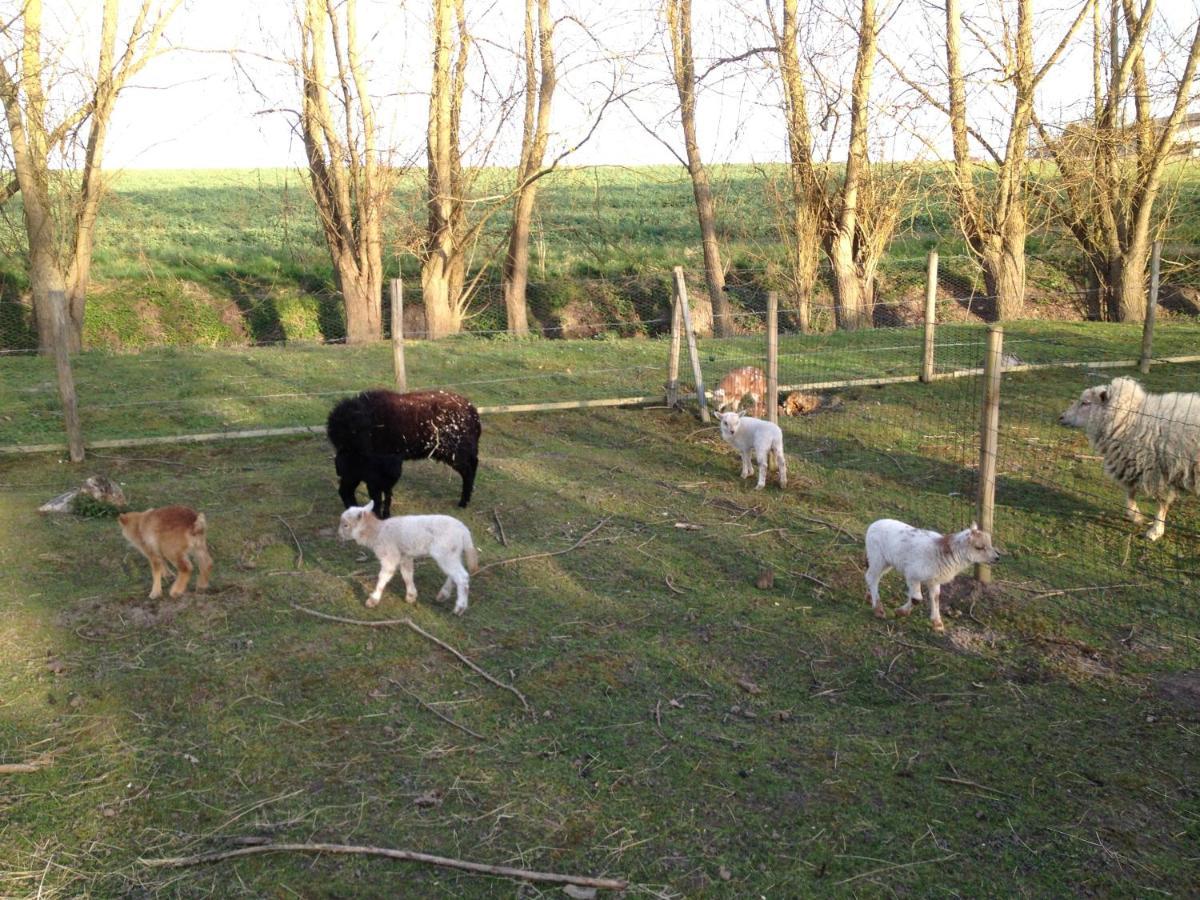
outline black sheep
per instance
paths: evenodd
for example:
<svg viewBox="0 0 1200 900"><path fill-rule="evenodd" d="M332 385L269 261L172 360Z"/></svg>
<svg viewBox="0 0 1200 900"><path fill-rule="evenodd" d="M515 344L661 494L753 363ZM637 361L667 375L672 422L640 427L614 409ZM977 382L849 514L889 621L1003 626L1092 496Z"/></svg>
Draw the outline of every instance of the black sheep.
<svg viewBox="0 0 1200 900"><path fill-rule="evenodd" d="M450 465L462 478L462 491L459 506L466 507L471 497L478 461L478 445L481 429L478 412L470 401L458 394L443 390L417 391L400 394L386 389L373 389L341 401L331 410L327 422L327 436L336 450L335 465L339 480L339 494L346 508L356 505L356 488L364 481L376 512L381 520L389 517L392 488L400 478L403 460L432 458Z"/></svg>

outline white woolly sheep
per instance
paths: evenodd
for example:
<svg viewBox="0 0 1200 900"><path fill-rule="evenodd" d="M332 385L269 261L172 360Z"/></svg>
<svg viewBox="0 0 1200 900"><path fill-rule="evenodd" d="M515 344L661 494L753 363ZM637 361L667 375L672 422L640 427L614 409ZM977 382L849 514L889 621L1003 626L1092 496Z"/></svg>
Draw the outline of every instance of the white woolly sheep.
<svg viewBox="0 0 1200 900"><path fill-rule="evenodd" d="M753 476L752 451L759 465L757 489L764 488L768 471L769 457L774 454L780 489L786 488L787 478L787 466L783 446L783 436L779 426L766 420L741 415L736 412L725 412L720 415L720 432L723 439L740 452L742 464L741 478Z"/></svg>
<svg viewBox="0 0 1200 900"><path fill-rule="evenodd" d="M884 573L894 568L906 579L908 590L908 601L896 610L896 615L906 617L911 613L914 602L920 603L922 584L928 589L930 604L930 618L934 632L945 631L940 614L940 586L950 581L971 563L995 563L998 557L988 532L982 531L973 523L969 528L954 534L941 534L935 531L919 529L894 519L879 519L867 528L865 539L868 562L866 577L869 598L876 616L882 618L886 615L879 598L879 583Z"/></svg>
<svg viewBox="0 0 1200 900"><path fill-rule="evenodd" d="M372 513L373 500L364 506L349 508L342 514L338 534L342 540L353 540L373 551L381 563L381 569L375 589L366 602L366 607L375 607L381 600L382 592L398 567L406 587L406 602L416 603L417 592L413 579L413 563L416 558L432 557L447 578L436 597L440 601L448 598L453 587L457 592L454 614L461 615L468 609L469 572L478 570L478 554L467 526L457 519L444 515L417 515L392 517L382 521ZM465 555L467 568L462 565Z"/></svg>
<svg viewBox="0 0 1200 900"><path fill-rule="evenodd" d="M1089 388L1060 416L1060 424L1084 429L1093 448L1102 455L1104 472L1124 488L1126 516L1139 525L1145 521L1136 501L1137 493L1147 494L1158 502L1157 514L1145 537L1154 542L1164 534L1166 513L1179 492L1197 493L1200 489L1200 393L1150 394L1133 378L1119 377L1108 384Z"/></svg>

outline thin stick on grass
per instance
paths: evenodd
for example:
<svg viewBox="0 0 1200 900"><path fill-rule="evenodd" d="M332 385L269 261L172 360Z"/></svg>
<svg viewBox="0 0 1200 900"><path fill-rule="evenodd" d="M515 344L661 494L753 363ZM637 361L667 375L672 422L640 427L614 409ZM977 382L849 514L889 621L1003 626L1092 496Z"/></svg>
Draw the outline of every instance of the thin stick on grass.
<svg viewBox="0 0 1200 900"><path fill-rule="evenodd" d="M277 515L273 516L280 521L287 529L296 547L298 554L296 562L296 570L303 569L303 551L300 543L294 531L288 522L282 516Z"/></svg>
<svg viewBox="0 0 1200 900"><path fill-rule="evenodd" d="M688 592L676 587L672 582L670 574L665 577L665 583L669 590L677 594L684 595Z"/></svg>
<svg viewBox="0 0 1200 900"><path fill-rule="evenodd" d="M0 775L15 774L25 774L37 772L45 768L45 765L36 761L31 762L21 763L0 764Z"/></svg>
<svg viewBox="0 0 1200 900"><path fill-rule="evenodd" d="M518 698L527 712L532 712L532 708L523 694L513 686L496 679L451 645L424 630L409 618L381 620L364 620L332 615L312 610L294 603L289 603L293 609L315 617L338 622L369 627L387 627L403 625L445 649L486 680L498 687L511 693Z"/></svg>
<svg viewBox="0 0 1200 900"><path fill-rule="evenodd" d="M935 780L947 783L976 788L1002 796L1008 797L1012 797L1013 795L977 782L966 779L944 776L935 776Z"/></svg>
<svg viewBox="0 0 1200 900"><path fill-rule="evenodd" d="M272 843L229 850L188 856L138 860L143 865L153 867L187 867L264 853L285 852L325 853L381 856L402 861L417 862L483 874L534 882L569 884L608 890L625 890L629 884L626 880L545 872L476 862L412 851L370 846L326 843Z"/></svg>
<svg viewBox="0 0 1200 900"><path fill-rule="evenodd" d="M497 529L497 533L501 544L505 547L509 545L506 537L503 525L498 513L498 510L494 508L492 512Z"/></svg>
<svg viewBox="0 0 1200 900"><path fill-rule="evenodd" d="M836 885L846 884L862 878L868 877L895 870L909 868L916 866L944 862L956 857L957 853L952 853L945 856L926 860L922 860L906 863L890 865L866 871L834 883Z"/></svg>
<svg viewBox="0 0 1200 900"><path fill-rule="evenodd" d="M489 569L500 566L520 561L556 556L571 552L585 545L594 534L610 521L612 517L608 516L601 520L570 547L560 550L536 553L500 560L481 567L473 574L477 575Z"/></svg>
<svg viewBox="0 0 1200 900"><path fill-rule="evenodd" d="M479 740L488 740L485 736L474 731L450 718L426 702L416 694L406 688L399 682L393 679L388 679L389 683L395 686L414 699L419 705L447 723L456 728Z"/></svg>

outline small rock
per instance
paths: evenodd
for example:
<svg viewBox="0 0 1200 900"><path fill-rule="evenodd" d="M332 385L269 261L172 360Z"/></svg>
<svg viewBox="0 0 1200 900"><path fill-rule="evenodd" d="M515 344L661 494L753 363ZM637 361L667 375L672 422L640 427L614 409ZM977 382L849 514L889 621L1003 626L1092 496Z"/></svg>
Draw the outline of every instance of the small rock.
<svg viewBox="0 0 1200 900"><path fill-rule="evenodd" d="M720 878L724 881L730 881L732 878L732 872L726 867L723 864L719 869L718 873Z"/></svg>
<svg viewBox="0 0 1200 900"><path fill-rule="evenodd" d="M772 569L768 568L764 568L759 573L755 583L757 588L761 590L770 590L774 585L774 574Z"/></svg>

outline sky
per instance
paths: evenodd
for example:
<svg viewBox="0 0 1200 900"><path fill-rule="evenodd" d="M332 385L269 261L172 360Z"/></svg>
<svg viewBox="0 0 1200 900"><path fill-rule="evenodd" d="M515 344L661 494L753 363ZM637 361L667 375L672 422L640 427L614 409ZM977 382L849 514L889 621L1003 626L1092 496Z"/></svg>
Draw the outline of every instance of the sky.
<svg viewBox="0 0 1200 900"><path fill-rule="evenodd" d="M185 0L166 31L171 51L155 58L121 96L108 140L107 168L248 168L304 165L303 149L292 128L298 90L286 61L297 53L293 5L287 0ZM590 140L563 160L566 165L636 165L674 163L682 149L674 114L677 98L667 78L665 40L656 28L656 0L552 0L552 9L566 15L558 28L560 84L555 100L551 156L574 147L591 126L603 98L614 88L626 98L609 106ZM429 56L429 1L358 0L363 53L379 115L382 145L392 148L395 160L422 163ZM707 162L770 162L785 159L786 147L778 104L778 83L768 65L769 55L752 55L743 63L717 66L705 80L698 107L702 151ZM502 96L513 94L522 0L466 0L477 45L464 132L476 160L509 166L515 161L518 108L501 122ZM888 62L877 63L874 95L876 158L945 154L945 118L915 99ZM780 3L693 0L697 70L769 42L765 12ZM880 45L910 77L927 78L942 65L939 4L918 0L881 0L882 14L889 17ZM48 33L57 28L64 48L64 66L87 64L99 25L99 4L91 0L46 0ZM1046 82L1040 103L1048 119L1065 122L1083 113L1080 100L1090 82L1090 53L1081 45ZM829 86L843 81L854 61L850 31L829 14L812 19L803 36ZM1197 0L1165 0L1150 57L1166 80L1198 15ZM976 76L973 102L985 131L1003 130L1007 85L981 47L975 47L971 65ZM1035 0L1039 57L1044 57L1078 7L1078 0ZM815 92L810 101L819 140L836 159L847 123L827 96ZM967 11L985 23L999 0L966 0ZM849 0L826 0L833 13L853 5ZM0 0L0 7L18 7L19 0Z"/></svg>

